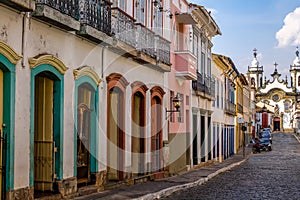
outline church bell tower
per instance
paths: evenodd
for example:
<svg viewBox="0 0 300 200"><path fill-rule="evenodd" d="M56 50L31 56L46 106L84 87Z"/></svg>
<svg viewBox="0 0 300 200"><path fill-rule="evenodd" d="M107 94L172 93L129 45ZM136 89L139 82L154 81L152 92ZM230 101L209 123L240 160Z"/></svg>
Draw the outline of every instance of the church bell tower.
<svg viewBox="0 0 300 200"><path fill-rule="evenodd" d="M248 80L252 89L256 89L256 90L260 87L262 87L263 83L263 66L258 66L260 65L257 59L257 49L254 49L253 52L254 57L251 63L251 66L248 66L248 70L247 74L248 76Z"/></svg>
<svg viewBox="0 0 300 200"><path fill-rule="evenodd" d="M291 87L292 87L294 92L300 92L300 66L299 51L297 46L296 51L296 57L293 62L293 63L290 67L291 83Z"/></svg>

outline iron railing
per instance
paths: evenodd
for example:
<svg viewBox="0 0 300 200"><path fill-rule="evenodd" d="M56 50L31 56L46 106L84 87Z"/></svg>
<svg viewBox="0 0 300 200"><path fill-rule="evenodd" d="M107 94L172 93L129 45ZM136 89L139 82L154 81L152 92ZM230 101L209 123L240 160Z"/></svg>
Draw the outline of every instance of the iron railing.
<svg viewBox="0 0 300 200"><path fill-rule="evenodd" d="M36 0L36 5L46 5L58 11L63 14L70 16L75 19L80 21L80 23L84 25L88 25L98 30L110 35L111 33L111 3L107 0Z"/></svg>
<svg viewBox="0 0 300 200"><path fill-rule="evenodd" d="M117 39L131 46L135 47L136 43L135 24L135 20L130 16L122 10L118 8L112 8L111 17L111 26L112 35Z"/></svg>
<svg viewBox="0 0 300 200"><path fill-rule="evenodd" d="M226 100L225 103L225 112L230 114L235 115L236 113L236 104L235 104L232 102L228 100Z"/></svg>
<svg viewBox="0 0 300 200"><path fill-rule="evenodd" d="M135 19L134 19L122 10L116 7L117 8L112 8L112 35L117 39L133 47L139 52L143 53L153 58L155 58L159 61L166 64L170 65L170 42L160 36L157 35L152 31L143 25L139 23L135 23Z"/></svg>
<svg viewBox="0 0 300 200"><path fill-rule="evenodd" d="M170 65L170 45L171 43L167 40L160 36L157 36L157 40L156 41L157 45L156 49L157 47L157 54L158 60L168 65Z"/></svg>
<svg viewBox="0 0 300 200"><path fill-rule="evenodd" d="M143 25L141 24L136 24L137 39L136 44L137 44L136 48L138 49L142 52L154 58L156 57L156 42L155 33L150 30Z"/></svg>
<svg viewBox="0 0 300 200"><path fill-rule="evenodd" d="M203 76L201 73L197 72L197 79L198 80L192 81L192 88L197 92L204 92L206 94L213 96L215 95L215 81L211 77L207 75Z"/></svg>
<svg viewBox="0 0 300 200"><path fill-rule="evenodd" d="M160 36L156 35L153 31L141 24L136 24L134 19L124 11L118 8L111 8L111 3L107 0L36 0L36 5L46 5L62 13L72 17L77 20L79 20L81 24L90 26L109 35L113 35L117 39L133 47L138 51L150 56L150 57L154 58L159 62L170 65L170 42Z"/></svg>
<svg viewBox="0 0 300 200"><path fill-rule="evenodd" d="M79 13L80 19L79 19L82 24L85 24L90 26L105 33L110 34L111 32L111 11L110 2L109 2L105 0L79 0Z"/></svg>
<svg viewBox="0 0 300 200"><path fill-rule="evenodd" d="M79 18L79 0L36 0L36 4L39 5L44 4L42 5L46 5L61 12L62 13L70 16L78 20Z"/></svg>

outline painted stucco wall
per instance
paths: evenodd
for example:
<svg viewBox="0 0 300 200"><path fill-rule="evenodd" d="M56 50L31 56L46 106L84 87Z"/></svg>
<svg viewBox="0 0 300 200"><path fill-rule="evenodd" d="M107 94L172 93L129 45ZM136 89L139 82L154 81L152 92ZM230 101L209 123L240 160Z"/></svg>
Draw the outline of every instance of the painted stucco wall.
<svg viewBox="0 0 300 200"><path fill-rule="evenodd" d="M89 66L94 69L102 80L99 86L99 139L98 144L99 166L99 170L105 170L107 161L106 133L107 99L107 85L105 77L112 73L119 73L123 75L130 84L136 81L141 81L150 89L155 86L161 86L166 92L169 87L165 87L166 82L164 73L158 71L145 66L142 66L130 59L125 58L112 52L108 49L104 49L104 59L102 63L102 47L85 39L78 37L72 32L67 32L41 22L33 18L25 18L25 27L24 38L25 46L23 54L24 60L24 67L21 66L21 60L16 66L16 94L15 117L15 144L14 189L23 188L29 186L30 156L30 142L29 138L30 126L30 103L31 99L30 88L30 80L31 70L28 63L28 58L35 57L41 54L51 54L60 60L69 68L64 75L64 129L63 150L63 178L74 177L74 96L75 84L73 70L83 66ZM6 43L19 54L22 55L22 24L23 16L0 6L0 40ZM131 140L130 136L131 128L131 102L132 92L129 84L126 90L126 154L125 167L130 169L131 161ZM150 91L147 91L147 114L147 136L150 138L151 132L150 107ZM167 130L165 120L163 123L163 140L167 140ZM147 151L150 152L150 139L147 139ZM146 161L150 163L150 155L148 153ZM163 107L165 107L165 101L163 101ZM163 120L165 118L163 111Z"/></svg>

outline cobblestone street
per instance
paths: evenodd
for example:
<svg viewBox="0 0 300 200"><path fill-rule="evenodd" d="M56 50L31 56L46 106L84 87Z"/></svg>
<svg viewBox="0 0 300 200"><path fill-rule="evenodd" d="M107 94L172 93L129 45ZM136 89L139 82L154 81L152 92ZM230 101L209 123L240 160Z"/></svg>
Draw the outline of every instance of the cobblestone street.
<svg viewBox="0 0 300 200"><path fill-rule="evenodd" d="M300 199L300 173L299 169L300 163L300 145L299 143L292 134L282 133L275 133L273 136L273 151L256 154L251 155L248 161L233 169L221 174L202 185L186 190L179 191L164 199L244 199Z"/></svg>

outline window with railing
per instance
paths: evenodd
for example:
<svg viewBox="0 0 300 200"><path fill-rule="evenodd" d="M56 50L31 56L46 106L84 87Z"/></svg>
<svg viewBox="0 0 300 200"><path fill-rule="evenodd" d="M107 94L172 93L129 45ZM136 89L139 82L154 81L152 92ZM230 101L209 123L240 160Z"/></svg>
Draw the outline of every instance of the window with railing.
<svg viewBox="0 0 300 200"><path fill-rule="evenodd" d="M139 23L145 24L145 17L146 13L145 0L135 0L134 7L134 11L136 22Z"/></svg>
<svg viewBox="0 0 300 200"><path fill-rule="evenodd" d="M216 89L216 80L218 80L214 77L212 77L212 81L215 83L213 85L214 89L213 87L214 94L213 95L215 98L216 99L216 92L214 91L218 91ZM215 100L212 102L212 106L215 107L215 106L216 102L215 104L216 100Z"/></svg>
<svg viewBox="0 0 300 200"><path fill-rule="evenodd" d="M203 52L201 52L201 60L200 73L203 74L205 73L205 53Z"/></svg>
<svg viewBox="0 0 300 200"><path fill-rule="evenodd" d="M224 85L221 81L221 89L220 93L221 99L220 100L221 106L220 106L222 110L224 107L224 86L223 88Z"/></svg>
<svg viewBox="0 0 300 200"><path fill-rule="evenodd" d="M163 21L163 12L160 11L161 6L162 8L162 4L161 0L159 1L158 2L158 6L153 6L152 9L153 7L152 24L152 31L157 34L161 36L162 36L163 30L163 25L162 27Z"/></svg>
<svg viewBox="0 0 300 200"><path fill-rule="evenodd" d="M210 77L211 75L211 59L209 58L207 58L207 73Z"/></svg>

